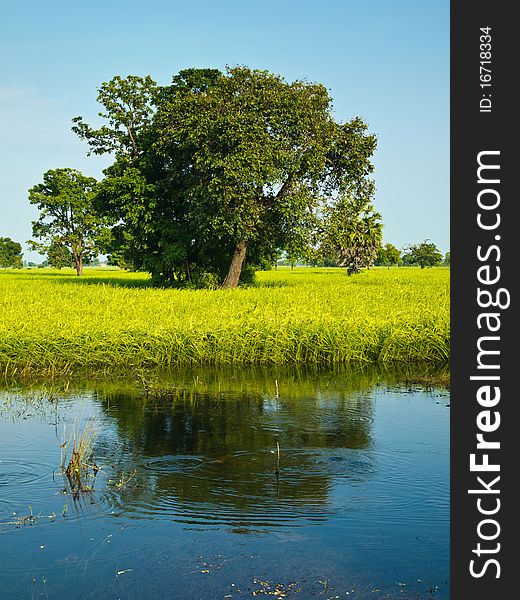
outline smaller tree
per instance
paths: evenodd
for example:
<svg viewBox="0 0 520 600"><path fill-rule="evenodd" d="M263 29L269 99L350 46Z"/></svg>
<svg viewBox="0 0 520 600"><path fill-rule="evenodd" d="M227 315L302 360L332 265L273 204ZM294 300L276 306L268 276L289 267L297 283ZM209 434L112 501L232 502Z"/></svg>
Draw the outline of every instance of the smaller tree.
<svg viewBox="0 0 520 600"><path fill-rule="evenodd" d="M315 234L316 220L314 215L308 214L306 222L302 225L294 227L291 235L287 236L283 254L284 258L291 267L291 271L299 263L310 263L315 257L316 252L315 245Z"/></svg>
<svg viewBox="0 0 520 600"><path fill-rule="evenodd" d="M346 267L349 275L359 273L362 268L370 267L374 263L378 249L381 245L382 231L381 215L375 210L371 200L374 187L372 181L366 181L349 192L339 196L333 206L325 209L324 225L325 229L321 246L323 258L337 258L339 266Z"/></svg>
<svg viewBox="0 0 520 600"><path fill-rule="evenodd" d="M407 265L418 265L422 268L435 266L440 264L442 262L443 256L434 243L427 239L421 243L410 245L405 248L403 254L403 263Z"/></svg>
<svg viewBox="0 0 520 600"><path fill-rule="evenodd" d="M401 260L401 253L392 243L388 243L378 249L375 264L383 266L389 266L398 265Z"/></svg>
<svg viewBox="0 0 520 600"><path fill-rule="evenodd" d="M0 237L0 267L5 269L9 267L16 268L22 268L23 264L22 255L22 246L8 237Z"/></svg>
<svg viewBox="0 0 520 600"><path fill-rule="evenodd" d="M94 258L99 253L109 231L106 224L95 211L94 204L97 181L93 178L84 176L81 172L68 168L48 170L43 177L43 183L38 184L29 190L29 201L40 209L40 218L32 223L33 236L42 241L38 242L32 240L28 242L34 250L47 254L50 262L54 261L56 266L64 266L70 258L78 276L82 276L84 263Z"/></svg>
<svg viewBox="0 0 520 600"><path fill-rule="evenodd" d="M444 257L443 264L443 265L448 266L450 266L451 260L451 254L448 250L448 253L447 251Z"/></svg>

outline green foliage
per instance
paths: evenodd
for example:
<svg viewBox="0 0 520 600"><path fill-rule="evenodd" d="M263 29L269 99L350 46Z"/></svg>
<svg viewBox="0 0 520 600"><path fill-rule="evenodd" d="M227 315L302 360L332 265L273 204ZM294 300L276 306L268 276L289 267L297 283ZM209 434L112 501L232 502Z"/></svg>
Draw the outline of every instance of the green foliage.
<svg viewBox="0 0 520 600"><path fill-rule="evenodd" d="M8 237L0 237L0 267L5 269L9 267L14 268L22 268L23 264L22 257L22 245Z"/></svg>
<svg viewBox="0 0 520 600"><path fill-rule="evenodd" d="M74 262L72 253L66 245L61 241L57 239L53 239L50 244L47 251L47 257L48 265L55 268L74 267Z"/></svg>
<svg viewBox="0 0 520 600"><path fill-rule="evenodd" d="M29 372L65 374L82 369L92 372L134 371L139 368L159 368L177 365L229 364L234 365L265 364L411 364L420 362L445 363L449 360L450 329L449 310L449 269L441 268L435 270L374 268L356 277L346 277L341 269L281 268L257 273L257 285L243 286L231 295L224 290L153 289L147 274L106 269L88 269L84 281L74 276L73 271L49 272L44 269L14 273L0 271L0 313L5 316L0 322L0 367L3 373L21 375Z"/></svg>
<svg viewBox="0 0 520 600"><path fill-rule="evenodd" d="M36 205L40 211L39 219L32 222L32 232L34 237L41 241L37 242L32 240L28 242L33 250L47 254L49 263L58 267L74 265L78 275L82 274L84 262L94 258L99 252L108 234L107 224L98 215L94 207L97 181L93 178L87 177L76 170L68 168L48 170L43 176L43 182L32 187L29 191L29 203Z"/></svg>
<svg viewBox="0 0 520 600"><path fill-rule="evenodd" d="M339 266L347 267L348 275L359 273L362 268L369 267L373 264L382 241L382 230L381 215L375 211L371 199L374 187L371 181L365 180L362 185L358 185L341 194L333 205L324 208L324 231L321 244L321 251L323 256L337 259Z"/></svg>
<svg viewBox="0 0 520 600"><path fill-rule="evenodd" d="M105 111L97 114L109 122L96 130L86 124L80 116L74 118L72 130L82 139L86 140L90 147L92 153L98 154L113 153L120 159L132 162L136 160L142 151L140 141L142 133L150 122L155 95L157 91L156 83L148 76L143 78L131 75L123 79L117 75L110 82L102 84L99 89L97 99Z"/></svg>
<svg viewBox="0 0 520 600"><path fill-rule="evenodd" d="M120 252L138 268L151 272L157 281L178 284L194 284L205 273L212 273L227 287L234 287L243 276L244 265L254 268L266 262L272 264L281 250L300 256L309 253L321 206L333 203L335 197L363 181L373 169L370 160L376 145L375 136L368 134L366 125L359 117L341 125L333 120L331 99L324 85L298 81L289 84L281 76L244 67L233 67L222 73L215 69L187 69L174 76L170 86L157 87L150 78L116 78L102 85L98 99L106 110L99 114L109 120L109 125L94 129L77 116L73 129L90 144L91 152L115 152L115 163L105 171L106 177L99 188L98 207L120 223L113 230L112 249Z"/></svg>
<svg viewBox="0 0 520 600"><path fill-rule="evenodd" d="M445 266L449 266L451 262L451 254L448 250L445 255L443 261L443 265Z"/></svg>
<svg viewBox="0 0 520 600"><path fill-rule="evenodd" d="M402 257L404 265L418 265L422 268L435 266L441 264L443 258L441 253L438 249L435 244L431 242L428 239L420 243L407 246L404 251Z"/></svg>
<svg viewBox="0 0 520 600"><path fill-rule="evenodd" d="M375 262L376 265L385 266L393 266L398 265L401 261L401 254L397 247L390 243L385 244L385 245L378 248L376 257Z"/></svg>

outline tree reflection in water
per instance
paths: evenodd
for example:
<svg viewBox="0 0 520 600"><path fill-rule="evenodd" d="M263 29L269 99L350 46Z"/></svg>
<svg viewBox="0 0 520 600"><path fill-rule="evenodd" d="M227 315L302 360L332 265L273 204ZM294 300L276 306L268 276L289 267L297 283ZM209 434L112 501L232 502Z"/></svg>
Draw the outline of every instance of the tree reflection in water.
<svg viewBox="0 0 520 600"><path fill-rule="evenodd" d="M258 375L239 380L225 380L222 374L213 372L204 379L194 378L190 383L157 385L148 394L126 395L107 393L100 395L109 420L113 420L118 440L109 435L98 443L108 446L102 451L105 456L121 457L117 469L138 471L137 484L116 493L121 509L140 517L170 518L190 524L225 524L236 530L259 530L280 525L298 525L304 522L326 522L328 514L335 510L330 496L334 483L341 480L354 486L368 477L375 468L371 447L370 431L373 412L373 399L365 380L356 385L346 380L343 386L333 385L326 379L294 379L280 383L280 398L276 399L274 380ZM275 475L277 441L281 448L280 475Z"/></svg>

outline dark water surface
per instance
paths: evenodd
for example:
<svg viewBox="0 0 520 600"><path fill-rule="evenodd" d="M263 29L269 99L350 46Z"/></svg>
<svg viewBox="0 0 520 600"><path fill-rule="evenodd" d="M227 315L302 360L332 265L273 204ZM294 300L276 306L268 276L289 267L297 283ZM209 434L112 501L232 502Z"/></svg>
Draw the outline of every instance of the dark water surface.
<svg viewBox="0 0 520 600"><path fill-rule="evenodd" d="M310 599L449 598L449 396L446 390L389 384L388 378L362 373L321 373L221 371L197 371L171 374L168 380L145 382L144 387L126 382L25 388L12 386L0 393L0 598L113 599L212 599L261 597ZM92 461L100 467L92 492L74 496L60 469L62 444L75 426L79 431L92 416L98 429ZM279 477L277 470L277 442L280 448Z"/></svg>

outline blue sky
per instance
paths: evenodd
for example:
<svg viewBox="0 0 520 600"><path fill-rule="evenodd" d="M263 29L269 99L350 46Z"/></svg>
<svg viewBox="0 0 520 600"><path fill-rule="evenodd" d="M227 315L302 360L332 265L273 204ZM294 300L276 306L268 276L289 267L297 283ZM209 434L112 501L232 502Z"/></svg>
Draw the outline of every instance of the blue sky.
<svg viewBox="0 0 520 600"><path fill-rule="evenodd" d="M27 199L27 190L50 168L73 167L98 178L110 159L103 157L86 157L86 146L70 132L71 118L82 114L89 123L97 119L96 87L116 75L151 75L159 84L167 84L180 69L241 64L282 74L287 80L304 79L323 83L331 91L336 119L343 121L359 114L379 138L375 158L376 206L383 216L385 241L400 246L430 238L445 253L449 248L449 1L359 0L278 0L150 1L90 0L82 3L26 1L3 4L0 49L3 60L0 87L0 178L0 236L8 236L23 243L31 237L31 221L38 215Z"/></svg>

